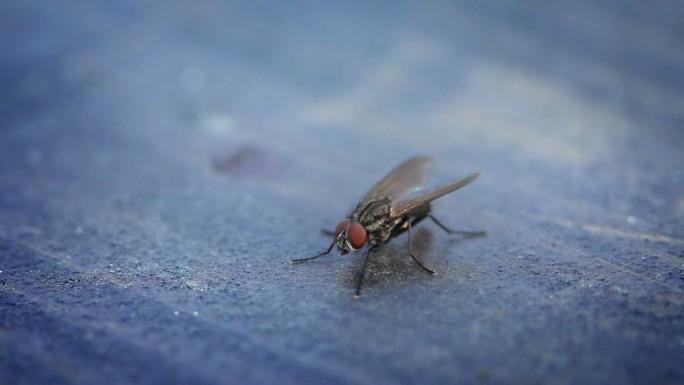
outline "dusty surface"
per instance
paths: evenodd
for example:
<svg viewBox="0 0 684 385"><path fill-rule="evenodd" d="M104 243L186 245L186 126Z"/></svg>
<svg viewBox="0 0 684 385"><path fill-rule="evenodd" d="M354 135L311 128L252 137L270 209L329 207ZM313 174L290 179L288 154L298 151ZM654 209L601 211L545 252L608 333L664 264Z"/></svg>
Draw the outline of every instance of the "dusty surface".
<svg viewBox="0 0 684 385"><path fill-rule="evenodd" d="M466 383L684 383L684 36L682 7L675 2L622 2L617 9L602 1L512 3L477 1L425 6L379 2L372 6L302 4L218 5L207 2L164 2L164 6L123 2L43 4L4 0L0 11L0 384L187 383L291 384ZM419 152L435 157L434 184L477 170L483 175L475 183L435 202L434 214L453 228L488 230L488 238L461 240L426 222L413 235L418 256L439 275L428 276L406 256L406 236L394 240L372 259L360 301L352 297L363 255L331 256L306 265L288 265L287 259L320 253L330 243L318 230L333 227L370 185L401 160Z"/></svg>

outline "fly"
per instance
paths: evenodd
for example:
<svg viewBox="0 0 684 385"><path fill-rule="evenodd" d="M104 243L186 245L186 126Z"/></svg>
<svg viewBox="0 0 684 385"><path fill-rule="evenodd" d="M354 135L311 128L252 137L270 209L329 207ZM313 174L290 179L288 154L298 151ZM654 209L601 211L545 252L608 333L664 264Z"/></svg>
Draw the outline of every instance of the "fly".
<svg viewBox="0 0 684 385"><path fill-rule="evenodd" d="M413 255L411 243L411 228L424 219L429 218L443 230L451 234L461 234L465 236L486 236L486 231L461 231L448 228L432 215L430 203L434 200L467 185L480 175L476 172L449 183L430 189L425 188L425 173L432 165L432 159L427 156L415 156L403 162L387 174L383 179L376 183L345 219L339 222L335 229L334 233L326 232L333 236L333 241L325 251L312 257L288 260L291 264L310 261L330 253L335 245L342 256L362 248L365 244L369 244L354 296L359 297L369 255L378 249L380 245L401 234L408 231L408 254L418 266L433 275L437 274L422 263Z"/></svg>

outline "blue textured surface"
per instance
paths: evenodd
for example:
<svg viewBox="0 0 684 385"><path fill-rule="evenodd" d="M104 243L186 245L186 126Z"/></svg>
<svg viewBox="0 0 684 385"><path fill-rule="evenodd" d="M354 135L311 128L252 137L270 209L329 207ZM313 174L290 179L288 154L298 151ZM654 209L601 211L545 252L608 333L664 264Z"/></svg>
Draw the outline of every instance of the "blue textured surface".
<svg viewBox="0 0 684 385"><path fill-rule="evenodd" d="M189 2L40 2L2 1L0 13L0 384L124 384L499 383L503 384L684 383L684 53L683 7L677 2L600 1L544 2L461 1L429 4L381 2L366 6L350 2L290 4ZM439 275L429 277L406 256L406 236L393 240L371 261L360 301L352 299L362 255L330 256L309 264L289 265L287 259L317 254L330 243L318 230L333 227L371 184L403 159L421 152L435 157L434 184L478 170L482 175L476 182L435 202L433 213L448 225L460 229L487 229L489 237L464 240L447 236L434 225L421 223L414 233L416 254Z"/></svg>

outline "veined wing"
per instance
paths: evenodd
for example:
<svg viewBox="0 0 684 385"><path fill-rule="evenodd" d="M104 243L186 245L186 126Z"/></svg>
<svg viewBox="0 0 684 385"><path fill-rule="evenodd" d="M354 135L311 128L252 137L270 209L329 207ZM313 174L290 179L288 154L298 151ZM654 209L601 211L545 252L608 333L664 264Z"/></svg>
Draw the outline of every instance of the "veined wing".
<svg viewBox="0 0 684 385"><path fill-rule="evenodd" d="M417 191L425 184L425 171L432 166L432 159L428 156L415 156L408 159L396 167L372 187L360 203L361 205L384 197L388 197L392 199L410 194L412 190Z"/></svg>
<svg viewBox="0 0 684 385"><path fill-rule="evenodd" d="M474 180L479 176L479 172L477 172L464 177L452 183L446 184L424 192L419 192L409 195L392 205L390 216L393 218L397 218L402 216L414 209L422 205L430 202L444 195L454 191L468 184Z"/></svg>

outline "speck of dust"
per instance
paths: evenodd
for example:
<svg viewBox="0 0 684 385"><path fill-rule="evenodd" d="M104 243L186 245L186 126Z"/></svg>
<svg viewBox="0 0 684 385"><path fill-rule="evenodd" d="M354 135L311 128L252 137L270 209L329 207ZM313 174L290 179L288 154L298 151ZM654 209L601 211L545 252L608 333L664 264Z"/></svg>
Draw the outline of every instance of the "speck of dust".
<svg viewBox="0 0 684 385"><path fill-rule="evenodd" d="M179 316L179 311L177 310L174 311L174 316Z"/></svg>
<svg viewBox="0 0 684 385"><path fill-rule="evenodd" d="M83 233L83 229L79 226L75 228L75 232L78 234L79 234Z"/></svg>
<svg viewBox="0 0 684 385"><path fill-rule="evenodd" d="M634 216L628 216L627 218L627 222L630 224L635 224L637 220L636 219Z"/></svg>
<svg viewBox="0 0 684 385"><path fill-rule="evenodd" d="M198 311L193 311L192 315L195 317L198 317L199 314Z"/></svg>

